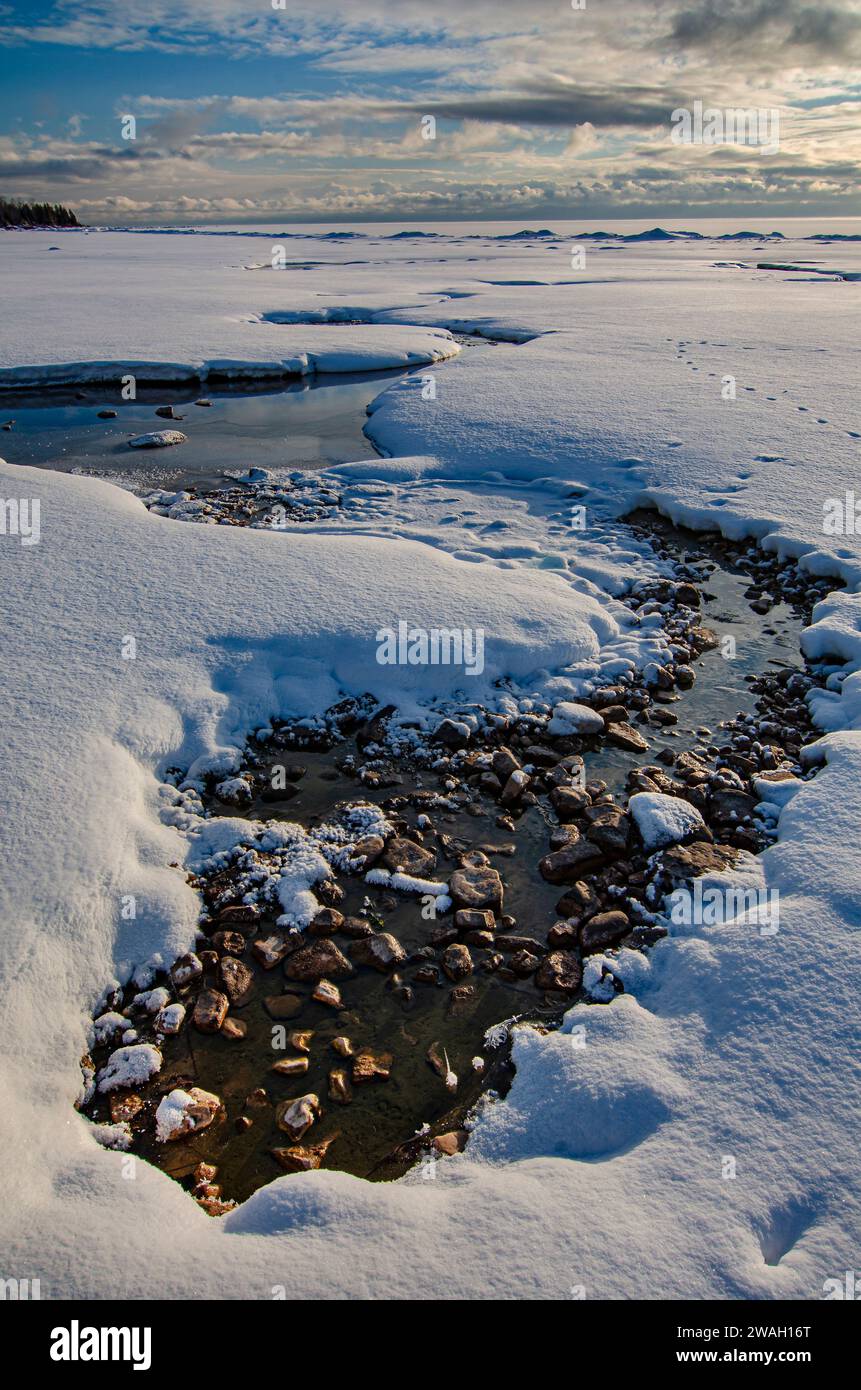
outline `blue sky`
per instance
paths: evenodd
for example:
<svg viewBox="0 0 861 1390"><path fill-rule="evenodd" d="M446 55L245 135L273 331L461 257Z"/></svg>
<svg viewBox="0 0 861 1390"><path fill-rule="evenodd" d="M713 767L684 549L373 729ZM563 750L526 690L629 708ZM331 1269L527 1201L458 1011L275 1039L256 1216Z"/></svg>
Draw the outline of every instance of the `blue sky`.
<svg viewBox="0 0 861 1390"><path fill-rule="evenodd" d="M137 223L308 220L677 216L858 215L861 211L861 0L587 0L581 10L562 0L286 0L152 0L140 7L104 0L0 0L0 194L67 202L86 220ZM734 142L676 144L671 138L673 110L698 100L717 110L741 107L778 113L780 139L771 153ZM135 140L122 139L121 116L135 116Z"/></svg>

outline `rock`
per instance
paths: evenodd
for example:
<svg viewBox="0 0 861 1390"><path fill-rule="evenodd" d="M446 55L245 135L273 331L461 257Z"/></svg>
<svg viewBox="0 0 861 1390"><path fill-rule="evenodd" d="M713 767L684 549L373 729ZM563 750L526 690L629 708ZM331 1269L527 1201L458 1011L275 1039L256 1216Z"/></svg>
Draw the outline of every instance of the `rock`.
<svg viewBox="0 0 861 1390"><path fill-rule="evenodd" d="M631 931L631 924L624 912L613 910L596 914L581 926L581 945L584 953L592 953L616 944Z"/></svg>
<svg viewBox="0 0 861 1390"><path fill-rule="evenodd" d="M433 929L429 939L432 946L437 948L446 946L457 939L458 931L455 925L442 925Z"/></svg>
<svg viewBox="0 0 861 1390"><path fill-rule="evenodd" d="M639 792L629 799L629 810L646 850L650 853L658 849L693 838L710 838L700 812L687 800L658 793Z"/></svg>
<svg viewBox="0 0 861 1390"><path fill-rule="evenodd" d="M604 721L601 714L589 707L578 703L565 701L559 703L554 707L551 718L547 726L547 733L552 736L563 737L574 735L594 735L604 731Z"/></svg>
<svg viewBox="0 0 861 1390"><path fill-rule="evenodd" d="M455 750L465 747L469 741L471 732L469 726L462 722L446 718L439 724L432 737L432 741L442 744L447 747Z"/></svg>
<svg viewBox="0 0 861 1390"><path fill-rule="evenodd" d="M692 667L685 664L676 665L675 672L675 678L676 684L680 689L685 690L689 689L694 685L696 678L696 674Z"/></svg>
<svg viewBox="0 0 861 1390"><path fill-rule="evenodd" d="M352 1042L346 1035L340 1035L332 1039L332 1047L339 1055L345 1058L351 1058L354 1054L354 1050Z"/></svg>
<svg viewBox="0 0 861 1390"><path fill-rule="evenodd" d="M352 848L351 858L360 858L364 860L362 868L367 869L373 866L384 852L385 842L381 836L375 835L368 835L356 841Z"/></svg>
<svg viewBox="0 0 861 1390"><path fill-rule="evenodd" d="M382 973L386 973L407 960L407 954L395 936L388 933L376 933L354 942L350 948L350 958L354 964L370 966Z"/></svg>
<svg viewBox="0 0 861 1390"><path fill-rule="evenodd" d="M305 1054L310 1053L311 1049L310 1044L314 1035L313 1031L301 1030L290 1031L287 1042L299 1052Z"/></svg>
<svg viewBox="0 0 861 1390"><path fill-rule="evenodd" d="M345 920L343 914L333 907L325 907L315 915L308 928L308 934L315 937L330 936L340 930Z"/></svg>
<svg viewBox="0 0 861 1390"><path fill-rule="evenodd" d="M374 931L373 925L364 918L353 916L346 916L341 929L342 934L354 939L360 939L372 935Z"/></svg>
<svg viewBox="0 0 861 1390"><path fill-rule="evenodd" d="M529 785L531 778L522 769L516 769L508 778L502 791L500 799L503 806L509 807L518 803Z"/></svg>
<svg viewBox="0 0 861 1390"><path fill-rule="evenodd" d="M221 1036L232 1041L238 1041L244 1039L247 1035L247 1026L245 1022L228 1016L223 1023L220 1032Z"/></svg>
<svg viewBox="0 0 861 1390"><path fill-rule="evenodd" d="M464 978L473 972L473 963L471 955L467 946L460 943L453 943L446 948L442 960L442 967L448 978L454 982Z"/></svg>
<svg viewBox="0 0 861 1390"><path fill-rule="evenodd" d="M540 955L524 949L515 952L508 958L508 966L518 977L525 978L535 973L541 961Z"/></svg>
<svg viewBox="0 0 861 1390"><path fill-rule="evenodd" d="M575 946L579 940L579 927L573 922L563 921L555 924L549 929L547 940L549 946L556 948L567 948Z"/></svg>
<svg viewBox="0 0 861 1390"><path fill-rule="evenodd" d="M450 885L450 893L458 907L469 908L483 908L492 907L501 911L503 899L503 885L499 873L490 866L457 869L451 876Z"/></svg>
<svg viewBox="0 0 861 1390"><path fill-rule="evenodd" d="M392 1054L384 1052L376 1053L366 1047L356 1054L353 1060L352 1075L353 1084L360 1085L374 1080L387 1081L390 1077L393 1060Z"/></svg>
<svg viewBox="0 0 861 1390"><path fill-rule="evenodd" d="M686 846L674 846L664 851L661 858L661 867L675 883L691 882L695 878L708 873L721 871L733 867L738 856L737 851L729 845L696 842Z"/></svg>
<svg viewBox="0 0 861 1390"><path fill-rule="evenodd" d="M219 955L228 955L238 957L245 953L246 939L241 933L234 931L220 931L213 935L212 942Z"/></svg>
<svg viewBox="0 0 861 1390"><path fill-rule="evenodd" d="M253 1126L253 1121L249 1116L241 1115L234 1120L234 1128L237 1133L244 1133Z"/></svg>
<svg viewBox="0 0 861 1390"><path fill-rule="evenodd" d="M215 989L206 988L201 991L196 1000L192 1017L195 1028L204 1033L215 1033L219 1031L228 1011L229 1001L226 995Z"/></svg>
<svg viewBox="0 0 861 1390"><path fill-rule="evenodd" d="M517 935L512 934L499 937L496 943L499 950L510 954L516 951L525 950L541 955L544 949L540 942L534 938L524 935Z"/></svg>
<svg viewBox="0 0 861 1390"><path fill-rule="evenodd" d="M637 752L646 750L648 746L647 741L629 723L619 721L610 725L607 729L606 737L608 742L629 751Z"/></svg>
<svg viewBox="0 0 861 1390"><path fill-rule="evenodd" d="M352 1101L353 1095L347 1070L343 1068L335 1068L329 1072L328 1083L328 1094L330 1099L341 1104L347 1104Z"/></svg>
<svg viewBox="0 0 861 1390"><path fill-rule="evenodd" d="M435 965L431 964L427 964L420 967L414 974L413 979L415 983L438 985L441 983L441 976L439 971Z"/></svg>
<svg viewBox="0 0 861 1390"><path fill-rule="evenodd" d="M176 1141L209 1127L222 1109L222 1103L217 1095L193 1086L187 1092L181 1089L175 1089L162 1098L156 1111L156 1140L161 1143Z"/></svg>
<svg viewBox="0 0 861 1390"><path fill-rule="evenodd" d="M260 908L255 904L240 903L227 906L219 912L217 920L220 928L234 927L247 924L252 925L258 921L260 916Z"/></svg>
<svg viewBox="0 0 861 1390"><path fill-rule="evenodd" d="M293 949L293 944L284 934L276 932L265 938L255 940L252 945L252 954L265 970L270 970L280 963Z"/></svg>
<svg viewBox="0 0 861 1390"><path fill-rule="evenodd" d="M405 837L395 836L388 841L382 857L383 865L392 872L400 870L409 875L416 877L423 877L432 870L435 864L435 854Z"/></svg>
<svg viewBox="0 0 861 1390"><path fill-rule="evenodd" d="M308 1071L309 1064L309 1060L307 1056L296 1057L280 1059L272 1065L271 1070L277 1074L290 1076L303 1074Z"/></svg>
<svg viewBox="0 0 861 1390"><path fill-rule="evenodd" d="M118 412L112 409L104 409L97 412L98 418L105 419L117 418Z"/></svg>
<svg viewBox="0 0 861 1390"><path fill-rule="evenodd" d="M580 988L582 981L582 966L579 956L569 950L555 950L542 961L536 973L535 983L538 988L545 990L555 990L565 993L574 993Z"/></svg>
<svg viewBox="0 0 861 1390"><path fill-rule="evenodd" d="M466 945L476 947L480 949L493 950L495 943L495 939L492 932L484 931L471 931L466 934L464 938Z"/></svg>
<svg viewBox="0 0 861 1390"><path fill-rule="evenodd" d="M298 1172L316 1170L320 1168L328 1149L334 1141L336 1135L316 1145L307 1146L297 1145L275 1148L270 1151L276 1160L287 1172Z"/></svg>
<svg viewBox="0 0 861 1390"><path fill-rule="evenodd" d="M445 1077L449 1069L446 1064L442 1048L439 1042L435 1041L428 1047L426 1054L426 1059L434 1071L441 1077Z"/></svg>
<svg viewBox="0 0 861 1390"><path fill-rule="evenodd" d="M720 821L741 821L747 816L752 814L756 806L756 798L746 792L732 788L718 788L712 792L710 802L710 810L713 817Z"/></svg>
<svg viewBox="0 0 861 1390"><path fill-rule="evenodd" d="M287 960L285 967L285 973L289 979L307 982L315 982L327 977L342 979L349 977L353 972L353 967L334 942L324 938L300 949Z"/></svg>
<svg viewBox="0 0 861 1390"><path fill-rule="evenodd" d="M554 786L550 793L551 802L561 823L565 825L580 815L590 806L591 800L587 793L574 786Z"/></svg>
<svg viewBox="0 0 861 1390"><path fill-rule="evenodd" d="M491 759L491 766L494 773L502 785L505 785L513 773L520 769L520 763L511 750L503 746L494 752Z"/></svg>
<svg viewBox="0 0 861 1390"><path fill-rule="evenodd" d="M173 446L186 442L187 438L183 433L175 430L164 430L151 432L129 439L127 447L139 449L159 448Z"/></svg>
<svg viewBox="0 0 861 1390"><path fill-rule="evenodd" d="M447 1012L449 1016L459 1017L469 1012L476 1002L477 993L474 984L459 984L454 986L450 994Z"/></svg>
<svg viewBox="0 0 861 1390"><path fill-rule="evenodd" d="M446 1156L451 1156L464 1150L468 1138L468 1131L462 1130L451 1131L435 1136L432 1141L432 1147L439 1153Z"/></svg>
<svg viewBox="0 0 861 1390"><path fill-rule="evenodd" d="M312 1092L300 1097L282 1102L276 1109L276 1121L280 1129L289 1135L294 1142L298 1142L320 1115L320 1104L318 1096Z"/></svg>
<svg viewBox="0 0 861 1390"><path fill-rule="evenodd" d="M688 637L690 643L698 653L718 647L720 640L712 630L703 626L696 626L691 628Z"/></svg>
<svg viewBox="0 0 861 1390"><path fill-rule="evenodd" d="M203 966L198 956L194 953L189 952L180 956L170 968L170 975L172 982L178 990L203 977Z"/></svg>
<svg viewBox="0 0 861 1390"><path fill-rule="evenodd" d="M675 598L677 603L692 608L700 608L700 594L693 584L686 582L682 582L676 585L675 592Z"/></svg>
<svg viewBox="0 0 861 1390"><path fill-rule="evenodd" d="M169 405L155 408L156 416L169 419L176 419L181 417L177 416L173 405Z"/></svg>
<svg viewBox="0 0 861 1390"><path fill-rule="evenodd" d="M282 1021L295 1017L301 1011L304 1002L302 998L295 994L287 993L276 996L267 996L263 1001L266 1011L273 1020Z"/></svg>
<svg viewBox="0 0 861 1390"><path fill-rule="evenodd" d="M587 832L587 837L610 857L622 857L627 851L630 839L631 821L627 815L615 806L591 808L601 812L591 823Z"/></svg>
<svg viewBox="0 0 861 1390"><path fill-rule="evenodd" d="M225 956L220 963L219 971L222 985L231 1005L235 1007L240 1007L247 1002L253 992L254 986L254 975L250 968L232 956Z"/></svg>
<svg viewBox="0 0 861 1390"><path fill-rule="evenodd" d="M157 1032L166 1035L176 1035L181 1029L185 1019L186 1011L183 1005L175 1003L166 1006L157 1013L154 1019L154 1026Z"/></svg>
<svg viewBox="0 0 861 1390"><path fill-rule="evenodd" d="M338 1010L343 1007L343 1002L337 986L328 980L320 980L313 991L312 998L316 1001Z"/></svg>
<svg viewBox="0 0 861 1390"><path fill-rule="evenodd" d="M539 871L546 881L556 884L574 882L578 880L583 873L587 873L601 866L605 861L604 851L598 846L586 839L580 839L542 858L539 863Z"/></svg>
<svg viewBox="0 0 861 1390"><path fill-rule="evenodd" d="M133 1092L124 1092L120 1093L112 1092L109 1097L109 1101L111 1120L114 1124L129 1123L144 1107L144 1102L140 1096Z"/></svg>
<svg viewBox="0 0 861 1390"><path fill-rule="evenodd" d="M493 931L495 927L495 919L493 914L490 910L467 909L461 909L454 914L454 925L458 932L465 931Z"/></svg>

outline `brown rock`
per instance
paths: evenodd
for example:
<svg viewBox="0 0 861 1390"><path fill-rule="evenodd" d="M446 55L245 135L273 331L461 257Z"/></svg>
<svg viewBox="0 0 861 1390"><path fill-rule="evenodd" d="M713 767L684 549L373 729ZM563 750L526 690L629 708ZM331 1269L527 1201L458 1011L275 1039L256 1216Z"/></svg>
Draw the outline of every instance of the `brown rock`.
<svg viewBox="0 0 861 1390"><path fill-rule="evenodd" d="M462 1129L448 1132L435 1136L432 1142L433 1148L439 1153L446 1156L451 1156L464 1150L468 1138L468 1132Z"/></svg>
<svg viewBox="0 0 861 1390"><path fill-rule="evenodd" d="M271 1149L272 1155L285 1170L291 1172L298 1172L316 1170L320 1168L327 1151L336 1136L332 1137L316 1145L307 1146L299 1145Z"/></svg>
<svg viewBox="0 0 861 1390"><path fill-rule="evenodd" d="M226 928L240 925L253 924L260 918L260 910L256 904L236 904L223 908L219 913L217 919L220 928Z"/></svg>
<svg viewBox="0 0 861 1390"><path fill-rule="evenodd" d="M334 942L324 938L316 941L298 950L286 961L285 972L288 978L299 981L314 982L326 977L341 979L349 977L353 972L353 967Z"/></svg>
<svg viewBox="0 0 861 1390"><path fill-rule="evenodd" d="M216 932L212 938L212 942L219 955L243 956L246 946L246 939L240 932L230 930Z"/></svg>
<svg viewBox="0 0 861 1390"><path fill-rule="evenodd" d="M301 1053L306 1054L310 1053L311 1049L310 1044L314 1035L313 1031L301 1030L303 1031L296 1030L289 1033L288 1040L291 1046Z"/></svg>
<svg viewBox="0 0 861 1390"><path fill-rule="evenodd" d="M193 1015L193 1023L198 1030L205 1033L215 1033L219 1031L228 1011L229 1001L226 995L217 990L205 988L201 991L196 1000Z"/></svg>
<svg viewBox="0 0 861 1390"><path fill-rule="evenodd" d="M307 1056L299 1056L288 1058L280 1059L272 1065L271 1070L277 1074L290 1076L303 1074L308 1071L309 1064L309 1060Z"/></svg>
<svg viewBox="0 0 861 1390"><path fill-rule="evenodd" d="M576 946L579 939L579 928L574 922L562 921L555 924L548 930L548 945L555 948L565 948Z"/></svg>
<svg viewBox="0 0 861 1390"><path fill-rule="evenodd" d="M332 1047L339 1055L345 1058L351 1058L354 1054L354 1050L352 1042L349 1038L343 1035L339 1035L332 1040Z"/></svg>
<svg viewBox="0 0 861 1390"><path fill-rule="evenodd" d="M499 873L490 866L458 868L451 876L450 885L451 895L459 907L470 908L494 908L501 912L503 897L503 886Z"/></svg>
<svg viewBox="0 0 861 1390"><path fill-rule="evenodd" d="M646 750L649 746L643 736L628 723L620 721L609 725L606 731L606 738L608 742L627 750L637 752Z"/></svg>
<svg viewBox="0 0 861 1390"><path fill-rule="evenodd" d="M352 848L351 858L362 858L364 862L361 869L368 869L374 865L382 854L385 847L385 841L379 835L368 835L356 841Z"/></svg>
<svg viewBox="0 0 861 1390"><path fill-rule="evenodd" d="M129 1122L137 1115L144 1106L144 1102L140 1096L132 1092L111 1092L109 1098L111 1121L116 1124Z"/></svg>
<svg viewBox="0 0 861 1390"><path fill-rule="evenodd" d="M560 822L567 824L582 813L591 804L591 800L587 793L579 788L561 785L553 787L550 798Z"/></svg>
<svg viewBox="0 0 861 1390"><path fill-rule="evenodd" d="M360 1085L374 1080L387 1081L390 1077L393 1060L392 1054L384 1052L376 1053L366 1048L357 1053L353 1060L352 1075L353 1084Z"/></svg>
<svg viewBox="0 0 861 1390"><path fill-rule="evenodd" d="M382 857L383 865L393 872L400 870L412 876L423 877L432 869L435 863L435 854L405 837L395 836L388 841Z"/></svg>
<svg viewBox="0 0 861 1390"><path fill-rule="evenodd" d="M350 948L350 958L354 964L369 966L382 973L386 973L404 962L407 957L406 952L395 937L389 933L376 933L354 942Z"/></svg>
<svg viewBox="0 0 861 1390"><path fill-rule="evenodd" d="M592 915L600 909L601 903L599 896L587 882L577 881L568 890L556 906L556 910L564 917L586 917Z"/></svg>
<svg viewBox="0 0 861 1390"><path fill-rule="evenodd" d="M221 983L231 1005L239 1007L246 1003L251 996L254 986L254 975L247 965L231 956L226 956L221 959L219 972Z"/></svg>
<svg viewBox="0 0 861 1390"><path fill-rule="evenodd" d="M495 927L495 919L493 913L487 910L461 909L454 914L454 924L458 932L465 931L493 931Z"/></svg>
<svg viewBox="0 0 861 1390"><path fill-rule="evenodd" d="M276 1121L280 1129L288 1134L295 1143L299 1141L320 1115L320 1104L318 1096L312 1092L303 1096L282 1102L276 1109Z"/></svg>
<svg viewBox="0 0 861 1390"><path fill-rule="evenodd" d="M318 937L330 936L340 930L345 920L343 914L333 907L325 907L316 914L308 927L308 931L311 936Z"/></svg>
<svg viewBox="0 0 861 1390"><path fill-rule="evenodd" d="M473 972L473 963L471 955L467 946L461 943L453 943L446 948L442 960L442 967L448 978L454 982L464 978Z"/></svg>
<svg viewBox="0 0 861 1390"><path fill-rule="evenodd" d="M313 991L312 999L337 1010L343 1009L343 1002L339 990L335 984L327 980L320 980Z"/></svg>
<svg viewBox="0 0 861 1390"><path fill-rule="evenodd" d="M267 996L264 1000L264 1006L269 1016L277 1021L282 1021L294 1017L301 1011L304 1001L300 996L288 993L277 996Z"/></svg>
<svg viewBox="0 0 861 1390"><path fill-rule="evenodd" d="M526 978L534 973L540 964L540 956L527 950L519 950L510 956L508 960L508 966L519 977Z"/></svg>
<svg viewBox="0 0 861 1390"><path fill-rule="evenodd" d="M539 863L539 870L546 881L557 884L577 881L581 876L601 866L605 861L605 855L601 848L588 840L580 839L542 858Z"/></svg>
<svg viewBox="0 0 861 1390"><path fill-rule="evenodd" d="M236 1041L244 1039L247 1035L247 1025L242 1021L228 1016L224 1021L220 1030L221 1036L230 1040Z"/></svg>
<svg viewBox="0 0 861 1390"><path fill-rule="evenodd" d="M343 1068L335 1068L329 1072L328 1083L328 1094L330 1099L341 1104L347 1104L352 1101L353 1095L347 1070Z"/></svg>
<svg viewBox="0 0 861 1390"><path fill-rule="evenodd" d="M616 910L596 914L581 926L581 942L584 953L591 953L605 949L616 944L631 931L631 922L623 912Z"/></svg>
<svg viewBox="0 0 861 1390"><path fill-rule="evenodd" d="M273 933L266 938L255 940L252 946L252 954L265 970L272 969L282 961L290 952L293 948L293 944L283 933Z"/></svg>
<svg viewBox="0 0 861 1390"><path fill-rule="evenodd" d="M737 858L737 852L733 847L722 844L710 844L701 841L685 846L675 845L665 850L661 857L661 866L675 883L689 882L703 874L724 870L733 866Z"/></svg>
<svg viewBox="0 0 861 1390"><path fill-rule="evenodd" d="M176 988L182 988L200 979L203 974L203 966L198 956L191 951L180 956L171 967L170 974L172 982Z"/></svg>
<svg viewBox="0 0 861 1390"><path fill-rule="evenodd" d="M582 981L582 966L578 955L566 950L557 950L548 955L540 964L535 977L536 987L546 990L554 990L566 993L573 993L580 988Z"/></svg>
<svg viewBox="0 0 861 1390"><path fill-rule="evenodd" d="M375 929L370 922L363 918L355 916L346 916L341 929L342 934L353 939L360 939L372 935Z"/></svg>
<svg viewBox="0 0 861 1390"><path fill-rule="evenodd" d="M515 771L519 770L520 764L511 750L503 745L492 754L491 764L493 772L502 784L504 785Z"/></svg>

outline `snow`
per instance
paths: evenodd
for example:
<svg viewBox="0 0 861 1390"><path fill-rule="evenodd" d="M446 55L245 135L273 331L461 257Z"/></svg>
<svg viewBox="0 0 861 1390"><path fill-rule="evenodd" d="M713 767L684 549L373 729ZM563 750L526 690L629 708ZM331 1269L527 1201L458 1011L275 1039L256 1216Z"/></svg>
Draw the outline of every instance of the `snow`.
<svg viewBox="0 0 861 1390"><path fill-rule="evenodd" d="M380 392L368 428L383 453L328 470L349 505L311 529L288 524L286 533L192 526L148 513L135 498L97 480L0 464L0 495L41 500L40 543L0 534L2 593L0 716L8 776L0 832L0 913L8 923L0 980L4 1171L16 1173L16 1199L1 1214L3 1255L58 1297L188 1297L192 1267L195 1297L270 1297L274 1269L288 1268L305 1298L370 1297L565 1298L575 1282L592 1298L811 1298L857 1259L861 1190L856 1137L861 1119L856 1066L859 885L855 846L861 811L861 539L822 532L823 503L853 487L857 474L857 283L758 271L711 241L630 241L580 279L571 273L569 240L351 242L303 240L323 266L301 273L244 270L261 247L237 237L69 235L49 258L43 233L4 233L0 274L5 311L0 363L6 382L89 381L130 367L153 377L367 368L441 360ZM810 757L821 770L786 794L774 782L756 789L780 809L779 838L757 864L761 883L780 894L780 931L766 936L748 919L674 925L639 970L623 951L602 957L625 991L571 1008L562 1031L543 1035L512 1020L489 1031L488 1047L513 1032L517 1076L506 1098L481 1109L465 1153L439 1162L437 1180L370 1184L334 1170L280 1177L219 1222L208 1218L175 1182L144 1162L123 1182L122 1161L73 1110L92 1009L114 977L153 990L157 969L194 944L199 905L184 872L241 842L235 819L207 822L160 780L168 766L234 776L244 734L280 716L315 717L343 694L372 691L426 728L433 707L486 700L502 711L575 703L603 680L667 658L660 616L634 622L618 595L655 565L615 519L647 497L676 519L746 537L848 585L819 604L803 642L810 657L834 659L845 679L810 702L824 737ZM485 671L378 664L373 634L404 619L427 630L452 625L485 630ZM136 1084L157 1065L157 1049L131 1045L116 1049L98 1085ZM823 267L858 268L859 246L824 242L815 249ZM369 310L368 324L294 321L351 305ZM505 340L451 355L458 324ZM719 394L726 373L738 379L735 401ZM128 921L118 905L131 892L139 911ZM422 399L422 376L434 377L436 398ZM724 1157L734 1158L737 1179L721 1178ZM169 1246L153 1244L152 1230L171 1230Z"/></svg>
<svg viewBox="0 0 861 1390"><path fill-rule="evenodd" d="M112 1053L98 1079L98 1090L102 1092L143 1084L159 1072L162 1064L162 1057L158 1049L149 1043L122 1047Z"/></svg>
<svg viewBox="0 0 861 1390"><path fill-rule="evenodd" d="M561 736L576 734L589 734L603 732L604 722L599 713L589 707L572 702L562 701L554 707L551 719L547 727L548 734Z"/></svg>
<svg viewBox="0 0 861 1390"><path fill-rule="evenodd" d="M650 851L683 841L688 837L704 830L705 826L701 813L689 801L659 793L642 792L629 798L629 808L646 849Z"/></svg>

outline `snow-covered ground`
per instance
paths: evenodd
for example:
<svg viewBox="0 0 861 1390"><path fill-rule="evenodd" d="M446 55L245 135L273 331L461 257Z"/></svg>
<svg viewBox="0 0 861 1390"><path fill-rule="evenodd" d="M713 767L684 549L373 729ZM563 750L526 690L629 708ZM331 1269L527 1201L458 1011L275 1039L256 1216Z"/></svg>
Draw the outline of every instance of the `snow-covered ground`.
<svg viewBox="0 0 861 1390"><path fill-rule="evenodd" d="M2 1110L4 1272L42 1280L43 1297L268 1297L282 1284L296 1297L591 1297L821 1297L823 1282L857 1266L861 1199L857 980L861 882L854 850L861 819L861 539L823 533L824 506L854 487L859 453L858 282L817 273L861 271L861 242L587 241L585 265L572 266L572 239L294 239L52 232L1 234L0 384L136 376L180 379L223 363L246 374L440 362L382 392L368 428L385 454L332 469L347 507L326 523L280 533L185 525L148 513L138 500L105 482L0 464L0 498L39 500L39 543L1 534L0 728L5 766L0 846ZM652 562L611 528L614 514L647 497L674 516L799 555L814 572L843 575L849 588L818 606L805 648L846 662L845 679L815 699L824 769L785 801L778 842L760 861L767 887L780 889L780 932L770 936L742 923L675 929L647 960L625 961L627 992L604 1006L576 1005L560 1033L517 1032L515 1084L505 1103L486 1107L466 1153L388 1185L324 1171L279 1178L221 1221L209 1218L163 1173L96 1144L90 1125L72 1110L90 1007L121 966L174 955L191 943L198 905L179 868L187 845L160 817L159 770L200 759L231 770L232 748L273 715L316 713L344 693L370 691L416 715L431 696L497 699L493 681L509 676L508 699L576 700L590 679L661 652L661 632L637 626L613 593ZM377 664L375 631L399 622L485 629L483 673ZM307 268L271 270L270 251L278 243ZM448 330L498 337L497 345L457 347ZM756 262L816 262L806 271L756 270ZM137 920L121 920L122 895L138 896Z"/></svg>

